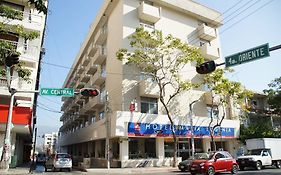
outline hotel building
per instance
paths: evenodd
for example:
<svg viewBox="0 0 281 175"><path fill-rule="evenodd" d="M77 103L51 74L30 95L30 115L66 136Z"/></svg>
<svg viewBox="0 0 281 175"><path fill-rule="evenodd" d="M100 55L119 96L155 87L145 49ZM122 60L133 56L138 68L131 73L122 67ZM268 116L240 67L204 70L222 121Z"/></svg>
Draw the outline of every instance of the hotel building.
<svg viewBox="0 0 281 175"><path fill-rule="evenodd" d="M150 31L156 29L162 31L164 35L170 34L193 46L198 47L206 60L214 60L221 63L221 51L218 28L222 25L222 18L221 13L190 0L150 0L146 1L140 0L106 0L96 18L92 24L89 32L73 64L73 69L69 72L64 84L64 88L73 88L77 90L87 87L100 89L100 94L95 97L85 97L80 95L70 98L64 97L61 109L64 113L60 119L63 123L60 129L59 140L60 151L69 153L80 162L86 157L91 159L90 167L106 167L107 150L111 148L113 159L111 163L111 167L128 167L149 166L170 166L172 162L173 148L173 142L170 123L159 100L159 91L156 83L151 81L139 70L122 62L116 58L116 53L121 47L130 49L128 37L134 33L136 28L141 26ZM178 148L178 154L179 160L188 158L191 150L190 135L189 104L195 100L201 99L193 107L193 122L195 131L195 152L205 152L211 147L208 129L210 117L211 94L203 89L197 89L182 93L174 100L173 120L177 128ZM228 108L226 117L222 123L222 136L216 136L215 140L218 147L235 154L237 148L236 139L239 135L239 128L240 124L234 109ZM201 81L203 76L196 73L194 64L188 64L182 72L186 72L186 77L195 83ZM135 110L130 112L130 103L135 104ZM109 139L109 146L107 146L107 139ZM215 99L215 104L219 102Z"/></svg>

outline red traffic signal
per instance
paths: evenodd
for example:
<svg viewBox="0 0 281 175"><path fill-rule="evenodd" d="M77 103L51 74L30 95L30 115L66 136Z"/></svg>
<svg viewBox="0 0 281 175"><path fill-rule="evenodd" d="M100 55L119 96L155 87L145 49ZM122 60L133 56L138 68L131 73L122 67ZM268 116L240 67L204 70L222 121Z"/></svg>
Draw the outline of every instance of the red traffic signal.
<svg viewBox="0 0 281 175"><path fill-rule="evenodd" d="M8 67L10 67L14 65L19 63L19 53L13 52L15 53L11 53L10 55L5 58L5 65Z"/></svg>
<svg viewBox="0 0 281 175"><path fill-rule="evenodd" d="M200 74L207 74L212 72L216 69L216 65L214 61L210 61L203 63L196 67L196 72Z"/></svg>
<svg viewBox="0 0 281 175"><path fill-rule="evenodd" d="M90 88L83 88L80 90L80 94L83 96L93 97L99 95L100 93L98 89Z"/></svg>

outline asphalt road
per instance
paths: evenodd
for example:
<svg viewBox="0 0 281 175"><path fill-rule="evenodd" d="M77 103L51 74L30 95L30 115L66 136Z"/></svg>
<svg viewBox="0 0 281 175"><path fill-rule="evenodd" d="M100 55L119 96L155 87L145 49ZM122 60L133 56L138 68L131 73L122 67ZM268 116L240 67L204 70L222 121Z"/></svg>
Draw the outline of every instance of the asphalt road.
<svg viewBox="0 0 281 175"><path fill-rule="evenodd" d="M263 170L259 171L252 169L247 169L244 171L240 171L239 170L238 175L280 175L281 173L281 169L279 169L268 167L270 168L261 169ZM58 171L54 172L48 171L50 172L45 172L45 169L43 165L37 165L35 171L34 169L33 174L40 174L44 173L44 175L47 174L65 175L64 174L70 175L81 174L93 174L90 172L82 172L78 170L73 169L73 171L72 172L64 171ZM138 175L142 174L151 175L190 175L190 173L186 172L174 171L172 172L155 172L151 173L147 172L143 173L129 173L131 174ZM99 175L107 175L118 174L116 173L114 173L106 172L104 173L99 173ZM219 173L222 175L230 175L230 173ZM122 173L117 173L120 174L121 175Z"/></svg>

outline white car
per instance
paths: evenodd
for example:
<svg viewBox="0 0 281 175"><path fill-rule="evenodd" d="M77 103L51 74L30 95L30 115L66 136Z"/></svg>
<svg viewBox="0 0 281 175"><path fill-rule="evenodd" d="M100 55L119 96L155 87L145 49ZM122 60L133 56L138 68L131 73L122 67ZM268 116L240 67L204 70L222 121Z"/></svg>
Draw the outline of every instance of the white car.
<svg viewBox="0 0 281 175"><path fill-rule="evenodd" d="M47 169L53 169L51 170L56 171L57 169L61 170L64 169L68 169L66 170L71 171L72 169L72 159L70 155L66 153L56 153L58 154L54 154L47 158L47 160L45 164L45 171L49 170Z"/></svg>

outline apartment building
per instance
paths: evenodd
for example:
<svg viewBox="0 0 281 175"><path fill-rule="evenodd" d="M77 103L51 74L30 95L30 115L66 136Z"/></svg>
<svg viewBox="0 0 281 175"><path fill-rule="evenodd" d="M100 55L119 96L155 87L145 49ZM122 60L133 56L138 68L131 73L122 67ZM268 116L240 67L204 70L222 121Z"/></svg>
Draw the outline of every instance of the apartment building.
<svg viewBox="0 0 281 175"><path fill-rule="evenodd" d="M248 111L245 115L245 119L242 123L246 126L253 124L255 124L261 122L265 124L267 123L271 125L273 129L277 131L281 131L281 120L280 116L276 114L271 110L269 105L267 101L268 99L267 95L263 93L259 92L254 92L253 95L252 99L247 101L247 105L249 112Z"/></svg>
<svg viewBox="0 0 281 175"><path fill-rule="evenodd" d="M113 159L111 163L111 167L136 167L147 161L145 166L171 166L173 151L173 142L170 123L168 118L163 111L163 107L159 100L159 91L156 84L143 76L142 72L117 60L115 53L121 48L129 48L129 36L134 33L136 28L141 26L150 31L156 29L162 31L164 35L170 34L193 46L197 46L206 60L215 60L222 63L218 28L222 25L222 18L220 13L216 11L190 0L151 0L147 1L139 0L106 0L95 20L92 24L89 32L73 64L73 69L69 72L64 84L64 88L73 88L77 90L86 87L92 87L100 89L100 95L95 97L85 97L78 95L72 98L63 98L63 104L61 109L64 113L60 119L63 123L60 130L59 144L61 151L69 153L81 161L86 157L91 157L91 167L106 167L107 150L111 149ZM207 129L210 122L210 117L211 94L203 89L189 91L176 98L177 103L174 107L178 114L173 119L176 127L183 131L177 134L178 139L179 159L186 159L190 154L190 123L188 117L190 103L198 99L202 99L194 107L193 111L195 115L193 121L195 128L195 144L196 152L206 152L210 147L210 136ZM236 138L239 137L239 121L233 109L229 109L226 118L222 124L222 136L216 136L215 140L218 146L234 154L237 148ZM194 65L190 64L186 76L193 81L200 81L203 77L196 73ZM135 110L131 112L130 107L131 103L135 104Z"/></svg>
<svg viewBox="0 0 281 175"><path fill-rule="evenodd" d="M43 148L44 152L48 154L48 155L53 154L56 152L57 148L58 132L53 132L50 134L44 134L44 139Z"/></svg>
<svg viewBox="0 0 281 175"><path fill-rule="evenodd" d="M45 15L42 13L39 14L37 10L33 6L28 3L28 0L2 0L0 4L11 8L18 11L22 15L22 19L7 19L0 14L0 21L8 26L21 25L25 31L36 31L40 34L38 38L31 40L25 39L21 37L16 33L0 33L0 41L12 43L11 44L15 47L17 51L21 53L19 59L25 63L25 68L31 70L30 81L28 82L20 79L16 71L12 71L12 78L11 87L21 91L31 91L35 90L38 78L39 64L39 60L41 56L41 49L45 24ZM32 140L33 121L34 119L33 114L34 106L33 106L35 97L34 93L16 93L14 103L12 117L11 142L11 160L16 161L17 165L30 161L30 155ZM5 132L10 101L10 94L8 90L7 81L6 77L0 77L0 153L2 154Z"/></svg>

